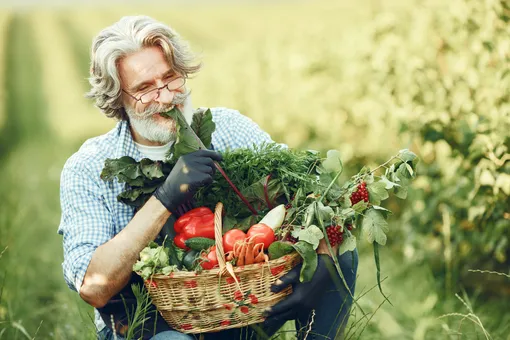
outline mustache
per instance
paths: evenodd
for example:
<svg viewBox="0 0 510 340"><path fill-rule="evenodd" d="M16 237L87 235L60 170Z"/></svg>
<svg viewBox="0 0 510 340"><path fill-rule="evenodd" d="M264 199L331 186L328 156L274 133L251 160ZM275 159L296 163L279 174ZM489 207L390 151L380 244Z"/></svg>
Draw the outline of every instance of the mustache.
<svg viewBox="0 0 510 340"><path fill-rule="evenodd" d="M187 90L183 93L175 93L171 103L167 105L163 106L159 104L154 103L149 105L143 112L138 113L134 113L135 117L142 119L146 119L157 113L170 111L174 106L183 104L189 96L191 92Z"/></svg>

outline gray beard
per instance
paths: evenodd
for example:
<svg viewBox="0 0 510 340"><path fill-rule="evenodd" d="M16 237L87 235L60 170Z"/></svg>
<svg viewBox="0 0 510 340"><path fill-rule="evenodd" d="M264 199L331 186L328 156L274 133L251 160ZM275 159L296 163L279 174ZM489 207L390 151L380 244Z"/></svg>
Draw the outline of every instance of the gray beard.
<svg viewBox="0 0 510 340"><path fill-rule="evenodd" d="M170 117L168 120L168 124L162 124L155 121L152 114L159 112L164 112L169 111L163 107L163 110L159 109L149 108L139 115L131 108L126 107L125 110L128 115L131 126L140 136L152 142L164 145L169 143L175 141L175 124ZM193 115L193 110L191 100L191 95L188 95L184 101L182 110L181 111L188 124L191 124Z"/></svg>

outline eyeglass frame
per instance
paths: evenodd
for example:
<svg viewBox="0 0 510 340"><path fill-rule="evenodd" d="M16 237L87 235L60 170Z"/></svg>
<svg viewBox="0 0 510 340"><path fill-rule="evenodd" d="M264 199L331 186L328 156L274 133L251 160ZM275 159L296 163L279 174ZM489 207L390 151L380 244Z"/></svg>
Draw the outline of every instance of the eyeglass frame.
<svg viewBox="0 0 510 340"><path fill-rule="evenodd" d="M148 104L153 101L159 98L160 94L160 91L164 89L165 87L167 88L169 92L173 92L183 87L186 83L186 81L187 77L181 76L176 78L175 78L164 85L163 86L152 89L140 95L140 98L137 98L133 95L126 91L127 90L121 89L121 90L132 98L137 102L139 102L142 104ZM152 99L152 100L146 103L142 102L142 97L152 92L157 90L157 96ZM178 79L183 79L183 83L179 87L172 89L169 88L168 85Z"/></svg>

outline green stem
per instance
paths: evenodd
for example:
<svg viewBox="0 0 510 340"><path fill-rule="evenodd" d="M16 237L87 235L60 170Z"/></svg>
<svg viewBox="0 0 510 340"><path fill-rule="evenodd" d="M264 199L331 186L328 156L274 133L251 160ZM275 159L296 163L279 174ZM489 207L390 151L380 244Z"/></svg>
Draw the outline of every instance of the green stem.
<svg viewBox="0 0 510 340"><path fill-rule="evenodd" d="M326 197L327 194L332 187L336 182L342 171L339 171L329 185L326 189L322 196L319 198L318 202L322 202L323 198Z"/></svg>
<svg viewBox="0 0 510 340"><path fill-rule="evenodd" d="M386 167L386 165L395 159L398 159L404 162L399 156L400 155L394 155L396 156L392 156L389 160L375 168L374 170L370 171L370 174L372 174L380 168L382 167Z"/></svg>
<svg viewBox="0 0 510 340"><path fill-rule="evenodd" d="M358 307L362 313L365 318L367 318L367 315L354 297L346 281L342 271L339 264L337 257L333 250L330 242L327 236L327 232L322 219L319 213L318 208L316 208L315 215L318 221L320 227L324 235L325 240L330 254L332 258L336 269L344 285L353 301Z"/></svg>

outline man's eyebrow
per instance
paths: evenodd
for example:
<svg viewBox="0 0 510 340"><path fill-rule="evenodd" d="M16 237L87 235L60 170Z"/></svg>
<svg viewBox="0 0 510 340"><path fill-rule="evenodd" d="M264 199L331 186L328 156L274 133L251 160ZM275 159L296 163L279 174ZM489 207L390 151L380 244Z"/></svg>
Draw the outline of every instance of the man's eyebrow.
<svg viewBox="0 0 510 340"><path fill-rule="evenodd" d="M149 85L153 83L153 80L145 80L131 87L130 90L131 92L135 92L141 87L144 85ZM167 71L159 78L163 79L167 78L167 77L175 75L175 72L171 69Z"/></svg>
<svg viewBox="0 0 510 340"><path fill-rule="evenodd" d="M136 92L138 89L144 85L149 85L153 83L153 81L151 80L147 80L140 82L129 88L131 92Z"/></svg>

